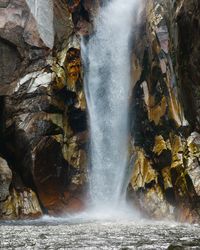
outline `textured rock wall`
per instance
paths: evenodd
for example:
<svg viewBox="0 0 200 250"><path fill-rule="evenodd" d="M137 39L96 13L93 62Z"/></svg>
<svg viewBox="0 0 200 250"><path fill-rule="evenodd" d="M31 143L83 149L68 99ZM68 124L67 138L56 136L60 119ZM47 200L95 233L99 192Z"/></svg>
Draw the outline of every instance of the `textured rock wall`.
<svg viewBox="0 0 200 250"><path fill-rule="evenodd" d="M86 155L87 137L86 106L83 92L82 69L80 55L80 32L89 30L90 26L87 12L84 6L76 5L76 1L47 1L40 0L36 1L14 0L6 1L0 0L0 49L1 53L0 66L0 105L1 109L0 148L0 155L6 159L13 177L9 177L10 183L2 183L3 187L1 194L4 199L0 204L0 218L23 218L40 216L43 212L55 215L68 212L77 212L84 207L84 199L86 174ZM4 171L0 167L0 176L4 179Z"/></svg>
<svg viewBox="0 0 200 250"><path fill-rule="evenodd" d="M199 153L198 105L197 88L193 87L199 85L199 66L197 62L199 54L195 53L199 48L199 15L200 7L198 1L164 1L153 0L146 1L146 5L141 24L138 28L138 33L133 51L133 71L137 71L134 75L134 85L132 99L131 117L132 117L131 129L135 147L133 151L136 160L129 190L137 202L137 205L147 214L151 217L160 218L167 217L167 218L190 222L199 221L199 176L200 172L199 159Z"/></svg>
<svg viewBox="0 0 200 250"><path fill-rule="evenodd" d="M93 20L102 1L94 0L53 0L49 1L13 0L0 0L0 146L0 161L0 218L34 218L46 213L53 215L79 211L84 208L87 178L86 172L88 135L87 128L86 106L83 89L83 69L80 56L80 35L89 37L93 30ZM145 214L154 218L168 218L191 222L199 221L200 169L199 165L200 155L199 112L199 17L200 5L198 0L142 0L144 10L141 15L140 22L135 23L132 45L132 63L133 89L130 104L131 131L130 136L130 153L132 157L133 172L128 190L129 199Z"/></svg>

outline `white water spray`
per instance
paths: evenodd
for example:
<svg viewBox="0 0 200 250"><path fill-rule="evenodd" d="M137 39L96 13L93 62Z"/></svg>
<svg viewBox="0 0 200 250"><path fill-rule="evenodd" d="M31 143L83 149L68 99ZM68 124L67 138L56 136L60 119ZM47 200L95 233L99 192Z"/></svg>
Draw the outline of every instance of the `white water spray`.
<svg viewBox="0 0 200 250"><path fill-rule="evenodd" d="M83 41L82 46L82 54L85 66L85 92L87 101L89 116L90 138L90 167L89 174L91 203L94 208L115 208L125 198L123 192L128 161L128 104L129 100L131 76L130 61L130 40L133 30L134 15L137 5L135 0L112 0L102 7L95 23L95 31L94 35L90 37L88 41Z"/></svg>

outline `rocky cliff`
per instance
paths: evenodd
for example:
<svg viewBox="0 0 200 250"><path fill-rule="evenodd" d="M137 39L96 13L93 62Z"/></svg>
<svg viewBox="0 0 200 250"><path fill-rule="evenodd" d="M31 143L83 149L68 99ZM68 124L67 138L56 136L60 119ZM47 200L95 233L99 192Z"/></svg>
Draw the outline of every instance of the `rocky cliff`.
<svg viewBox="0 0 200 250"><path fill-rule="evenodd" d="M199 176L200 172L199 159L199 141L200 137L199 130L198 104L199 73L199 38L200 30L199 21L200 6L199 1L192 0L188 1L156 1L146 1L145 8L142 19L141 26L137 28L139 32L135 38L135 44L133 50L133 71L134 85L131 106L131 133L134 143L133 153L135 156L135 163L131 183L129 189L130 193L137 201L140 208L148 215L159 219L165 217L182 221L194 222L199 220L199 193L200 187Z"/></svg>
<svg viewBox="0 0 200 250"><path fill-rule="evenodd" d="M89 37L93 31L93 20L102 1L81 0L54 0L33 2L29 0L0 0L0 49L1 53L0 64L0 175L0 217L5 219L16 218L35 218L45 213L53 215L79 211L84 209L87 179L87 153L88 135L86 105L83 88L83 77L84 71L81 61L80 36ZM154 218L168 218L191 222L199 221L200 207L199 199L200 191L200 139L199 94L200 28L200 4L198 0L142 0L143 8L139 21L135 26L131 52L132 64L132 94L130 102L130 156L134 159L132 175L127 197L147 215Z"/></svg>
<svg viewBox="0 0 200 250"><path fill-rule="evenodd" d="M1 121L1 145L0 152L5 161L0 162L1 168L1 203L1 218L19 218L39 216L43 213L56 214L79 211L84 206L83 202L86 165L86 153L85 149L87 144L86 115L86 106L83 92L82 69L80 57L80 41L78 23L81 18L82 9L70 0L68 5L66 1L34 1L16 0L4 1L0 0L0 15L1 19L0 36L1 65L0 70L1 81L0 85Z"/></svg>

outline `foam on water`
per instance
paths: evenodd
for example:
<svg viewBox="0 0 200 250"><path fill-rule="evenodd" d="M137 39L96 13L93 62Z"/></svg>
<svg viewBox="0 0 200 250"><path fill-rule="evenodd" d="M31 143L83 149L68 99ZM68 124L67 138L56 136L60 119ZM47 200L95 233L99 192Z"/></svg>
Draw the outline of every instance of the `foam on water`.
<svg viewBox="0 0 200 250"><path fill-rule="evenodd" d="M163 250L170 249L200 249L200 229L199 225L189 225L165 222L131 221L122 221L112 222L108 221L104 222L91 222L59 223L49 223L49 218L45 218L45 223L41 224L35 224L33 223L28 225L24 224L23 225L9 224L0 225L0 249L63 249L135 249L140 250L159 249Z"/></svg>

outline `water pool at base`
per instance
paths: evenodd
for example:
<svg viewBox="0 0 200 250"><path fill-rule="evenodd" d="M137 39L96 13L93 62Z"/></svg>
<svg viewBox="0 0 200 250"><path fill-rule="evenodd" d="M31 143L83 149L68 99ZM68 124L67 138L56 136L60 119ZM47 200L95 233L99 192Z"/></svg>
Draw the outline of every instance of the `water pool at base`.
<svg viewBox="0 0 200 250"><path fill-rule="evenodd" d="M1 222L0 227L0 249L72 249L139 249L143 250L148 249L177 249L200 249L200 226L198 225L179 224L174 222L159 222L142 220L134 221L125 220L113 221L95 221L66 218L67 219L58 219L45 217L44 219L35 221Z"/></svg>

